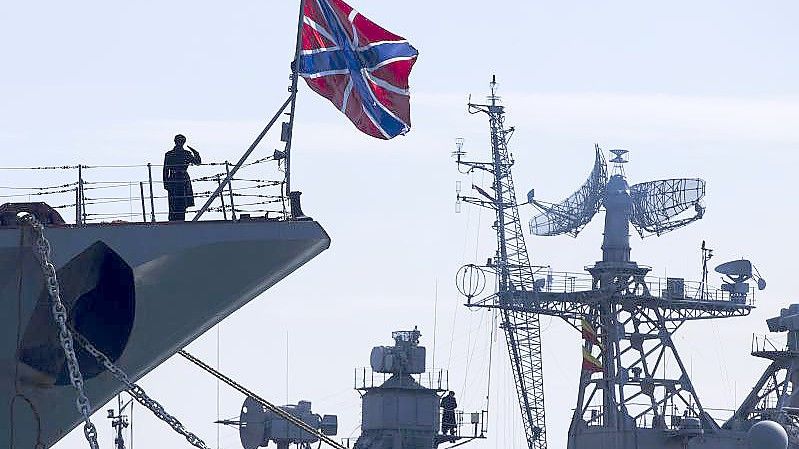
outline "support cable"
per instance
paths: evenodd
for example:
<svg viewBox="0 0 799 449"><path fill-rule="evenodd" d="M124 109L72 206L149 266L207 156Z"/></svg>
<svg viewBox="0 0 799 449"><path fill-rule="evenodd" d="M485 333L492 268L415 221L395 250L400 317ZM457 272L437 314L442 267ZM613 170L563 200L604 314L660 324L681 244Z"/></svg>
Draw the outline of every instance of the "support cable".
<svg viewBox="0 0 799 449"><path fill-rule="evenodd" d="M303 430L317 437L329 445L336 449L348 449L325 434L309 425L292 414L273 404L262 398L253 392L205 363L191 354L184 350L179 350L178 354L239 392L253 399L271 412Z"/></svg>

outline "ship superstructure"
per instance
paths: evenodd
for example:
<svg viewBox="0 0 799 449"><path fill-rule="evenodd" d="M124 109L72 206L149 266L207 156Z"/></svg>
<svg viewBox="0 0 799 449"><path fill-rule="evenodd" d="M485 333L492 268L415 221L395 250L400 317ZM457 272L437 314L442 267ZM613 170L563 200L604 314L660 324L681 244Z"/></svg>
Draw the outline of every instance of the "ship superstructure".
<svg viewBox="0 0 799 449"><path fill-rule="evenodd" d="M217 423L238 427L243 449L265 447L272 441L281 449L293 445L299 449L307 449L311 443L322 442L335 449L434 449L444 445L450 449L478 439L486 438L486 426L487 410L468 413L463 412L452 399L447 399L448 371L426 368L426 349L418 343L422 334L415 326L413 330L392 332L393 346L374 346L370 355L370 368L355 369L355 388L361 397L361 433L352 446L349 437L340 443L328 437L337 433L337 418L334 414L321 416L311 413L311 402L301 401L296 405L276 406L236 382L185 351L180 351L181 355L218 379L247 396L245 400L238 420L224 420Z"/></svg>
<svg viewBox="0 0 799 449"><path fill-rule="evenodd" d="M674 179L648 182L629 186L623 169L625 150L614 150L614 170L608 178L602 151L597 146L595 168L581 191L587 193L575 202L574 197L554 205L543 205L530 196L530 200L544 211L531 221L531 231L539 235L576 234L601 207L605 212L602 260L586 268L591 278L573 275L576 287L560 292L553 273L540 290L519 295L516 307L562 318L581 331L584 339L582 369L575 412L569 429L569 449L588 448L666 447L670 444L681 444L692 447L737 447L746 435L724 431L705 409L674 344L672 335L687 321L747 316L753 307L747 279L740 279L730 287L717 291L701 283L690 283L681 278L654 279L647 275L651 269L632 261L629 237L631 224L642 233L660 234L682 227L703 216L704 181L697 179Z"/></svg>
<svg viewBox="0 0 799 449"><path fill-rule="evenodd" d="M771 331L789 332L785 349L764 348L763 340L753 354L773 361L731 420L711 415L702 402L673 341L673 334L687 321L743 317L753 309L754 288L747 281L756 280L758 289L765 289L765 282L747 259L730 262L715 268L727 278L719 290L707 285L707 262L711 254L703 242L703 281L694 283L681 278L657 278L650 275L651 268L637 263L631 258L630 227L634 227L641 236L660 235L680 228L704 217L705 182L699 178L666 179L629 185L624 167L627 150L613 150L613 170L609 170L602 151L597 145L594 167L587 181L571 196L558 204L539 201L531 190L526 201L542 212L530 221L531 234L546 236L569 234L576 236L600 210L605 212L602 259L585 268L588 274L554 272L549 269L531 270L523 240L518 234L518 212L510 180L511 159L502 156L509 128L497 127L492 112L498 113L492 81L492 104L484 110L491 116L491 134L495 166L463 161L462 140L457 141L456 161L470 170L483 169L494 175L493 192L472 185L479 197L462 196L458 188L457 201L474 203L496 209L497 255L483 266L467 265L461 268L456 279L459 291L467 298L467 306L501 310L529 448L546 446L546 441L537 437L533 423L539 406L543 420L543 400L529 386L543 375L540 359L540 341L521 360L514 324L507 317L524 317L535 331L538 315L559 316L583 335L582 366L577 392L577 400L568 435L568 449L698 448L728 449L796 447L795 384L799 379L796 370L796 310L794 306L768 322ZM487 274L497 275L498 293L482 295ZM508 273L517 270L530 274L518 282L508 283ZM525 261L509 257L523 251Z"/></svg>

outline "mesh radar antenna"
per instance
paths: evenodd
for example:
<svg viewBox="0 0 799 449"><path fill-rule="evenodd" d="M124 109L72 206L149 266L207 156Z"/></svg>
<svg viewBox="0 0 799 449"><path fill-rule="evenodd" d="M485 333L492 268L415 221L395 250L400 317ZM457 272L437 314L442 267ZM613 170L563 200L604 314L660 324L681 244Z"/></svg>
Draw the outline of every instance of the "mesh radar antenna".
<svg viewBox="0 0 799 449"><path fill-rule="evenodd" d="M530 232L535 235L546 236L569 234L576 236L600 209L604 205L606 210L612 215L610 226L606 223L606 230L625 231L630 227L622 222L630 222L642 237L650 235L660 235L679 228L703 217L704 211L702 202L705 192L705 181L696 178L670 179L645 182L628 186L624 172L627 150L610 150L615 156L610 162L614 163L613 175L609 179L605 160L600 148L596 144L595 149L596 154L594 166L587 180L580 189L560 203L553 204L535 200L533 190L528 195L528 201L543 212L530 220ZM613 189L626 191L625 198L620 206L608 208L606 202L614 202Z"/></svg>
<svg viewBox="0 0 799 449"><path fill-rule="evenodd" d="M501 312L501 325L504 329L517 391L528 449L546 449L546 442L540 326L537 314L519 310L506 306L512 303L512 297L519 292L532 292L535 287L534 270L530 264L518 211L511 171L513 163L508 150L507 143L514 128L504 128L504 107L498 104L499 98L496 94L496 76L491 81L491 94L488 98L488 104L476 104L469 102L468 109L471 114L484 113L489 117L491 136L492 160L488 162L464 161L465 153L462 149L463 140L457 140L457 148L453 155L461 173L470 173L478 169L493 175L492 194L478 186L471 186L479 196L463 196L457 186L456 204L463 202L479 205L494 210L496 214L496 221L493 226L497 236L497 248L495 258L484 266L466 265L459 272L459 289L468 299L468 305L477 305L471 299L480 294L484 285L484 270L495 273L497 280L497 292L479 301L480 305L499 308Z"/></svg>
<svg viewBox="0 0 799 449"><path fill-rule="evenodd" d="M724 431L702 406L672 339L674 332L687 321L748 315L753 306L748 299L749 288L745 276L731 277L731 281L720 289L711 291L702 283L687 283L681 278L654 279L647 275L651 268L639 265L630 258L630 223L642 236L663 234L702 218L705 183L700 179L669 179L628 185L624 169L627 151L613 150L613 169L609 177L602 150L597 145L594 166L588 179L578 191L560 203L552 204L535 200L532 190L527 200L543 212L530 221L532 234L547 236L566 234L576 236L602 207L605 211L602 260L586 268L591 277L578 278L573 274L562 274L572 282L558 282L558 274L547 275L546 284L530 291L517 291L506 305L514 310L560 317L582 333L584 343L582 349L583 359L576 406L569 432L568 449L585 449L599 447L689 447L701 440L691 440L702 435L700 447L725 448L736 436Z"/></svg>

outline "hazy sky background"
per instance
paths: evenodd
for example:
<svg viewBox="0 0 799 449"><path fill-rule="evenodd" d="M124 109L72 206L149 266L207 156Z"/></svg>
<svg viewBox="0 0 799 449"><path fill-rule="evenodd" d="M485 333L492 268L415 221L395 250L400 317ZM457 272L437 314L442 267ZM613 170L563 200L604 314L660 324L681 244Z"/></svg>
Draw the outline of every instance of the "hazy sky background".
<svg viewBox="0 0 799 449"><path fill-rule="evenodd" d="M454 181L484 183L482 176L459 178L450 157L455 137L464 137L470 156L488 157L487 120L466 114L467 95L484 98L491 74L497 74L509 124L517 128L510 145L517 163L513 173L520 198L533 186L539 199L561 200L579 186L591 168L594 145L631 150L627 171L631 183L671 177L701 176L709 183L705 219L661 238L632 239L634 260L653 267L653 274L700 279L699 245L704 238L715 251L714 264L744 256L753 260L770 285L756 296L760 308L744 319L686 324L675 338L705 406L727 409L737 406L766 364L748 356L752 333L766 332L764 320L791 302L796 251L794 181L798 156L799 83L797 7L796 2L553 2L496 0L491 2L361 1L351 4L379 24L408 38L421 53L411 78L413 127L409 135L385 142L361 134L326 101L300 83L292 185L303 192L303 206L333 237L330 249L227 319L218 327L220 369L277 404L310 399L316 412L339 414L339 437L357 437L361 403L352 388L353 368L367 365L371 346L391 343L390 331L418 326L435 366L450 369L451 385L464 409L485 408L491 314L464 309L452 281L458 266L492 256L494 241L489 212L467 207L454 214ZM0 72L0 139L5 166L81 163L101 164L158 163L178 131L209 160L237 159L286 96L288 69L293 52L298 1L145 1L120 3L89 0L81 2L15 2L5 5L0 22L3 62ZM211 446L217 448L217 383L183 360L175 357L144 378L141 385ZM542 317L549 447L563 449L574 403L580 362L580 336L560 321ZM472 448L524 448L523 434L504 342L500 337L494 344L488 440L471 443ZM574 272L600 258L601 215L577 237L527 238L533 263ZM186 442L140 407L135 408L134 447L188 447ZM192 343L187 349L215 364L217 356L217 329ZM243 397L222 386L219 405L223 419L238 415ZM112 447L110 424L101 410L95 416L103 447ZM236 430L223 428L219 448L240 448ZM58 449L87 447L79 430L58 443ZM272 133L254 157L269 154L280 142ZM49 184L46 172L26 183ZM522 209L525 224L533 211Z"/></svg>

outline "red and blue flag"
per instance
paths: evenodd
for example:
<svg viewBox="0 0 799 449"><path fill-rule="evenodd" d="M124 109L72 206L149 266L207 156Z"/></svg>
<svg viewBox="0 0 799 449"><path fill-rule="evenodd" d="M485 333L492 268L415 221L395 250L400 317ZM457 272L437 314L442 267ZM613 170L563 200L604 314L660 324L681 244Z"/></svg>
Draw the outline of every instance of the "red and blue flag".
<svg viewBox="0 0 799 449"><path fill-rule="evenodd" d="M408 132L410 128L410 111L408 77L419 52L405 39L382 28L340 0L305 0L301 48L298 71L312 89L328 99L352 121L356 127L365 133L378 138L389 139Z"/></svg>

